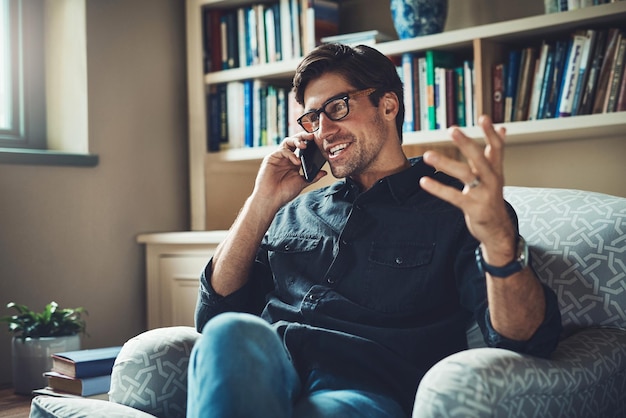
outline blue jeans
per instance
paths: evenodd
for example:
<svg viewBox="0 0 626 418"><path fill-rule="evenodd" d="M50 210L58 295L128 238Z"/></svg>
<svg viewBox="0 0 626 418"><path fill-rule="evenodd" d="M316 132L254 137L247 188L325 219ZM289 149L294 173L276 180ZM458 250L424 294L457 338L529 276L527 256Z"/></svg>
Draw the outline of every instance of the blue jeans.
<svg viewBox="0 0 626 418"><path fill-rule="evenodd" d="M391 398L361 389L319 371L313 371L303 383L289 358L289 354L275 330L265 321L253 315L226 312L212 319L204 327L202 335L193 348L189 365L187 417L244 418L319 418L326 417L393 418L406 417L401 407Z"/></svg>

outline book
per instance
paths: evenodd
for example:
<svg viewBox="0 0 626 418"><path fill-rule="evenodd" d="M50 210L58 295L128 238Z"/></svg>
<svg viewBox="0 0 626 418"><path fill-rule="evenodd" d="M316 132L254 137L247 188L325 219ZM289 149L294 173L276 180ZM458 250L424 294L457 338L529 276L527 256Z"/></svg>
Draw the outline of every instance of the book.
<svg viewBox="0 0 626 418"><path fill-rule="evenodd" d="M353 46L361 44L372 46L378 43L390 41L394 39L392 36L377 30L367 30L369 31L364 31L332 36L326 36L321 38L321 43L339 43Z"/></svg>
<svg viewBox="0 0 626 418"><path fill-rule="evenodd" d="M455 76L455 84L456 100L457 108L456 112L457 122L458 126L463 127L467 126L466 119L466 111L465 88L465 84L464 71L462 66L454 68Z"/></svg>
<svg viewBox="0 0 626 418"><path fill-rule="evenodd" d="M597 32L596 30L591 29L586 31L582 31L583 36L586 38L582 53L581 61L578 74L578 78L574 95L571 115L577 115L578 113L583 93L589 72L590 60L591 55L595 47Z"/></svg>
<svg viewBox="0 0 626 418"><path fill-rule="evenodd" d="M508 56L508 60L506 64L506 75L504 105L504 122L511 122L513 115L513 108L516 97L521 55L521 50L511 50Z"/></svg>
<svg viewBox="0 0 626 418"><path fill-rule="evenodd" d="M418 73L419 95L419 110L420 130L429 130L428 102L426 91L427 87L426 66L426 59L424 56L420 56L417 63L418 69L417 68Z"/></svg>
<svg viewBox="0 0 626 418"><path fill-rule="evenodd" d="M465 59L463 63L463 68L465 91L464 97L465 99L465 118L466 126L474 126L477 122L476 101L474 93L475 85L475 74L473 62Z"/></svg>
<svg viewBox="0 0 626 418"><path fill-rule="evenodd" d="M455 55L449 51L427 50L425 54L426 60L426 74L427 84L426 88L427 104L429 119L428 129L432 130L437 129L437 121L435 97L435 67L454 67ZM422 128L426 130L426 126ZM445 118L443 122L445 125Z"/></svg>
<svg viewBox="0 0 626 418"><path fill-rule="evenodd" d="M89 377L78 378L51 371L44 373L48 380L48 386L55 390L77 395L82 396L89 396L106 393L110 390L111 380L111 373L107 374Z"/></svg>
<svg viewBox="0 0 626 418"><path fill-rule="evenodd" d="M584 46L586 42L586 37L578 34L574 34L570 46L563 79L558 111L558 117L564 117L571 116L574 100L574 96L578 80L579 69L581 64Z"/></svg>
<svg viewBox="0 0 626 418"><path fill-rule="evenodd" d="M568 47L569 49L568 41L562 40L558 40L555 45L554 68L548 89L544 113L544 118L555 118L557 115L557 106L560 95L562 83L563 74L567 57Z"/></svg>
<svg viewBox="0 0 626 418"><path fill-rule="evenodd" d="M606 30L600 30L597 34L589 70L585 85L583 89L581 100L576 114L582 115L591 114L595 96L598 77L605 53L605 49L608 31Z"/></svg>
<svg viewBox="0 0 626 418"><path fill-rule="evenodd" d="M415 97L414 94L413 61L414 57L412 53L405 53L401 55L401 78L403 82L403 96L405 108L405 115L403 125L403 132L411 132L415 130L414 113L414 101Z"/></svg>
<svg viewBox="0 0 626 418"><path fill-rule="evenodd" d="M528 115L530 98L533 78L533 71L535 64L536 49L532 47L527 47L522 50L520 70L518 75L517 92L513 108L513 114L512 121L522 121L527 120Z"/></svg>
<svg viewBox="0 0 626 418"><path fill-rule="evenodd" d="M455 70L452 68L445 68L444 71L444 78L446 99L445 106L445 128L458 124L457 122L456 109L457 111L456 99L457 95L455 89L456 82L455 81Z"/></svg>
<svg viewBox="0 0 626 418"><path fill-rule="evenodd" d="M626 71L625 69L622 73L621 85L620 86L620 91L618 95L617 103L615 111L617 112L626 111Z"/></svg>
<svg viewBox="0 0 626 418"><path fill-rule="evenodd" d="M63 352L52 354L52 372L56 372L70 377L83 378L110 374L114 363L117 356L121 350L121 346L110 347Z"/></svg>
<svg viewBox="0 0 626 418"><path fill-rule="evenodd" d="M505 63L499 63L494 65L492 79L492 89L493 93L492 100L492 119L494 123L500 123L504 122L504 90L505 68Z"/></svg>
<svg viewBox="0 0 626 418"><path fill-rule="evenodd" d="M539 58L536 59L536 65L534 74L533 85L531 89L531 95L529 109L528 120L534 120L538 119L539 104L543 82L545 75L546 66L548 55L550 50L550 46L547 42L543 42L540 49Z"/></svg>
<svg viewBox="0 0 626 418"><path fill-rule="evenodd" d="M549 45L548 53L546 58L546 62L545 69L540 91L538 107L537 112L537 119L544 119L546 114L546 109L549 95L549 91L550 81L552 80L554 69L554 55L555 57L554 45Z"/></svg>
<svg viewBox="0 0 626 418"><path fill-rule="evenodd" d="M336 36L339 32L339 2L335 0L305 0L307 3L307 32L306 36L307 42L307 46L304 53L310 52L315 47L323 43L322 39L327 37Z"/></svg>
<svg viewBox="0 0 626 418"><path fill-rule="evenodd" d="M620 31L616 28L612 28L608 30L607 40L607 44L605 49L604 56L598 77L594 102L591 113L595 114L603 112L606 95L608 87L610 72L613 65L613 61L619 38Z"/></svg>
<svg viewBox="0 0 626 418"><path fill-rule="evenodd" d="M613 64L609 77L608 87L603 111L606 113L615 111L620 84L621 79L624 66L624 58L626 51L626 39L623 33L620 33L619 40L615 53Z"/></svg>

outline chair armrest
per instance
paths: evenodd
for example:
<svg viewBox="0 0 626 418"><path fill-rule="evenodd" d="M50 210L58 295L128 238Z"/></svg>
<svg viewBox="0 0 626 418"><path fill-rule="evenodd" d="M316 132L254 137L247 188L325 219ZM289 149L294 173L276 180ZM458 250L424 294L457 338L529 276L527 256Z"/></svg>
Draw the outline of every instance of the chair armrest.
<svg viewBox="0 0 626 418"><path fill-rule="evenodd" d="M551 359L543 359L495 348L478 348L457 353L442 360L426 373L418 389L412 418L431 417L534 417L538 416L563 417L626 417L626 331L617 329L587 328L567 338L560 343Z"/></svg>
<svg viewBox="0 0 626 418"><path fill-rule="evenodd" d="M154 328L131 339L125 343L113 366L111 384L109 395L111 401L132 407L158 417L166 418L185 417L187 396L187 368L190 354L195 342L200 335L193 327L181 327Z"/></svg>

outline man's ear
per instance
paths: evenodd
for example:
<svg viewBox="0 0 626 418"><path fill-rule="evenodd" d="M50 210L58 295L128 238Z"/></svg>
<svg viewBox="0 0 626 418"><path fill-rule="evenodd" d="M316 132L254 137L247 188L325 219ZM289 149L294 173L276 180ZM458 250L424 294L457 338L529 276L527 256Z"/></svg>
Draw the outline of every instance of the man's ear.
<svg viewBox="0 0 626 418"><path fill-rule="evenodd" d="M391 92L386 92L381 98L381 103L385 118L391 119L395 119L396 116L399 110L399 100L395 93Z"/></svg>

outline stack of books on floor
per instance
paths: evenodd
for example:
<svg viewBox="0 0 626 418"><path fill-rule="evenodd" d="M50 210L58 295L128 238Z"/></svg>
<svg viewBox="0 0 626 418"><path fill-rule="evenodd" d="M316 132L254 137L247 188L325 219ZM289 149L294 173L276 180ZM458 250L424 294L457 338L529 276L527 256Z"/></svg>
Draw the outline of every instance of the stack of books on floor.
<svg viewBox="0 0 626 418"><path fill-rule="evenodd" d="M79 350L52 354L52 369L44 374L48 380L48 387L33 391L36 394L69 397L90 397L108 400L108 392L110 388L112 367L122 347L117 346L103 348Z"/></svg>

